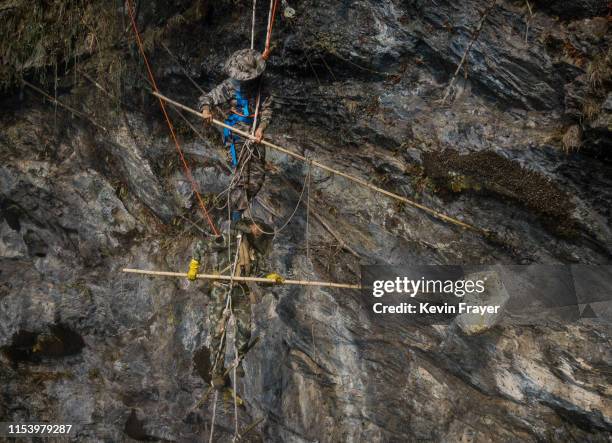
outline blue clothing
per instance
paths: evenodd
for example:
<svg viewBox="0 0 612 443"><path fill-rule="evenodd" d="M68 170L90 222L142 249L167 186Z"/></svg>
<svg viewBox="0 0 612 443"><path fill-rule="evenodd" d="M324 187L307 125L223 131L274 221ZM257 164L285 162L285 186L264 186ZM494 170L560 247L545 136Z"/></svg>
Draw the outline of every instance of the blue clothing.
<svg viewBox="0 0 612 443"><path fill-rule="evenodd" d="M239 121L249 125L253 125L253 116L250 115L249 108L249 103L248 99L244 98L239 88L235 90L235 98L238 108L242 110L242 115L234 112L225 120L225 124L234 127ZM223 142L227 145L229 141L232 164L236 169L238 165L238 155L236 151L236 142L240 137L234 135L230 129L224 127L223 136Z"/></svg>

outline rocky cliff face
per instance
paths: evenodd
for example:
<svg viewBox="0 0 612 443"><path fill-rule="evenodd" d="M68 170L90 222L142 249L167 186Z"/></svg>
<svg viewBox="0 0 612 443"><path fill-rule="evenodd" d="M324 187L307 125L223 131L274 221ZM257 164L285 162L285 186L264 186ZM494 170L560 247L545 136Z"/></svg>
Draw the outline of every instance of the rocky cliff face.
<svg viewBox="0 0 612 443"><path fill-rule="evenodd" d="M291 4L297 16L278 20L268 75L274 91L276 115L268 136L276 142L497 234L494 242L466 232L313 168L310 198L308 254L306 248L306 210L302 205L289 225L275 236L268 267L286 276L357 282L360 264L610 263L612 258L611 59L605 1L480 1L365 0L328 2L305 0ZM204 226L154 100L147 93L143 67L119 9L105 9L114 26L92 22L82 34L74 33L74 50L48 62L39 49L15 71L42 87L81 114L53 105L31 89L8 86L2 96L0 147L0 420L78 422L78 441L200 441L208 436L213 402L195 407L206 390L207 283L125 276L123 266L186 271L192 243L203 234L187 219ZM256 441L608 441L612 429L610 327L587 319L568 325L494 328L478 336L466 336L455 328L387 322L369 315L358 292L278 287L262 288L253 311L253 334L261 338L244 360L245 375L239 381L241 429L263 418L247 438ZM223 78L222 62L232 52L249 44L251 5L231 2L165 2L158 0L136 8L162 92L194 107L199 93L187 74L206 91ZM255 214L279 228L296 206L309 167L270 151L268 178L254 206ZM227 187L229 175L217 132L190 118L199 135L172 111L183 146L204 195L211 196ZM233 406L219 399L215 438L228 442L233 434ZM257 43L261 46L267 5L259 1ZM2 5L0 13L16 20L19 6ZM41 17L51 17L64 2L54 1ZM470 47L456 78L452 76Z"/></svg>

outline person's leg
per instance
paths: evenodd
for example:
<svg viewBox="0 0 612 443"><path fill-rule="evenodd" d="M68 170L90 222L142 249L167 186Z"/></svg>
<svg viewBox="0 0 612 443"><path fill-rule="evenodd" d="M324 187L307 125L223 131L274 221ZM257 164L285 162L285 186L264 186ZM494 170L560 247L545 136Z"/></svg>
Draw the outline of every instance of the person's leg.
<svg viewBox="0 0 612 443"><path fill-rule="evenodd" d="M266 151L264 146L258 145L253 145L253 152L248 167L248 173L246 177L247 181L245 185L248 201L252 200L257 194L263 186L265 179L265 159Z"/></svg>
<svg viewBox="0 0 612 443"><path fill-rule="evenodd" d="M242 214L248 207L248 198L246 188L250 159L249 161L248 149L247 145L242 138L236 141L236 148L239 153L239 160L236 172L239 176L233 188L230 192L230 201L233 221L236 221L240 219Z"/></svg>

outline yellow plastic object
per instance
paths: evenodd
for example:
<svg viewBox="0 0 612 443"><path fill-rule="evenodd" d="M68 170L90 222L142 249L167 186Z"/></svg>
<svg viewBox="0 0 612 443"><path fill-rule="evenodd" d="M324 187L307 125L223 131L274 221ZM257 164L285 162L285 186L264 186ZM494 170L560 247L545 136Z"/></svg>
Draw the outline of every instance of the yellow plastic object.
<svg viewBox="0 0 612 443"><path fill-rule="evenodd" d="M284 282L284 278L280 275L276 273L271 273L265 276L266 279L272 280L279 284Z"/></svg>
<svg viewBox="0 0 612 443"><path fill-rule="evenodd" d="M188 279L192 281L196 280L199 269L199 265L200 265L199 261L192 259L189 265L189 270L187 275Z"/></svg>

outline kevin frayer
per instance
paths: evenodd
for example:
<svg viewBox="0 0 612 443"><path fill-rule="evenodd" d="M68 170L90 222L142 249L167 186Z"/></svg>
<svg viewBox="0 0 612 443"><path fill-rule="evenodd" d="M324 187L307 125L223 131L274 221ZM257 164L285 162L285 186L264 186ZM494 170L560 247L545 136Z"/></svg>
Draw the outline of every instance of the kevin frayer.
<svg viewBox="0 0 612 443"><path fill-rule="evenodd" d="M460 303L453 305L446 303L442 305L421 302L417 304L403 302L398 304L390 305L386 305L380 302L373 305L373 311L377 314L466 314L466 313L483 315L499 313L500 305L487 305L483 306Z"/></svg>

